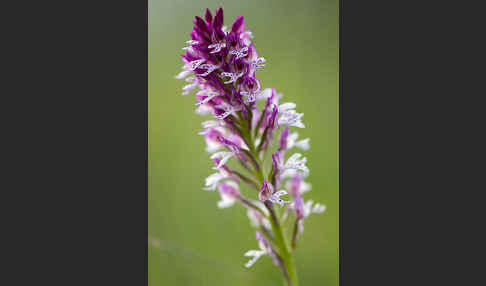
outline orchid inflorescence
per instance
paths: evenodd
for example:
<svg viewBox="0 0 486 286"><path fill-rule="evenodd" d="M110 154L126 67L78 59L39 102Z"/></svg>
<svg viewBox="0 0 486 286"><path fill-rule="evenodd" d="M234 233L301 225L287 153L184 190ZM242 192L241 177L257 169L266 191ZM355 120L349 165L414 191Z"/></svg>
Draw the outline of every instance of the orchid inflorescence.
<svg viewBox="0 0 486 286"><path fill-rule="evenodd" d="M189 83L183 87L183 96L198 88L196 96L196 114L210 114L216 119L202 122L203 130L198 134L203 135L207 144L206 151L212 154L210 158L214 161L216 173L206 178L204 190L211 191L218 190L222 199L216 204L220 208L226 208L238 203L245 207L252 226L258 228L256 236L260 249L247 251L244 256L252 257L245 266L250 267L263 255L269 255L282 270L289 286L298 284L292 256L299 234L303 232L303 221L312 213L322 213L325 209L325 205L313 204L312 200L304 201L301 195L311 189L311 185L303 181L308 175L307 159L299 153L294 153L285 160L286 153L294 147L303 150L309 150L309 139L298 140L298 132L290 133L289 127L305 128L302 122L303 113L296 112L294 102L280 103L283 94L277 94L275 88L261 90L256 71L264 66L265 58L259 57L252 41L252 32L245 29L243 17L239 14L229 30L223 24L223 9L219 8L214 16L207 8L204 19L196 15L193 30L182 57L184 64L182 70L175 78L184 80ZM293 216L294 222L290 245L284 234L286 224ZM243 183L256 190L251 196L259 199L251 199L240 193L240 187ZM236 160L243 169L238 170L227 165ZM274 204L280 205L280 210L275 209ZM265 156L272 152L271 160ZM256 105L263 101L261 109ZM283 199L288 195L292 198L289 200Z"/></svg>

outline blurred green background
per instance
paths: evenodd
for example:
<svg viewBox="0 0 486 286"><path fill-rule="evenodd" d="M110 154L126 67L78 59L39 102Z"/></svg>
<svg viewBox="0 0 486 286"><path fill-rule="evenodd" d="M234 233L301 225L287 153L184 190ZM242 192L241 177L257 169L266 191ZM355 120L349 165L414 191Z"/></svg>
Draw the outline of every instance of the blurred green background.
<svg viewBox="0 0 486 286"><path fill-rule="evenodd" d="M261 258L250 270L243 267L248 259L242 255L248 250L257 248L254 229L250 225L244 209L239 205L226 209L218 209L215 204L219 199L219 193L201 191L205 178L212 173L213 164L206 152L203 138L197 135L203 120L210 119L195 114L195 98L191 95L181 97L181 89L185 82L173 78L181 70L182 62L180 56L191 31L194 15L203 16L206 6L213 11L220 6L224 7L225 25L230 26L238 13L245 17L246 28L253 31L255 44L259 55L267 59L266 67L256 72L263 88L274 87L285 96L282 102L290 101L297 103L297 111L305 113L303 119L306 129L291 128L299 133L301 139L311 137L311 150L302 152L308 159L308 166L311 171L307 180L314 188L303 197L326 204L328 210L322 215L312 215L306 220L305 229L296 252L297 267L301 285L338 285L339 212L338 189L339 128L338 61L338 0L268 1L181 1L149 0L148 5L148 76L149 97L148 102L148 182L149 196L148 231L153 240L149 247L149 286L184 285L266 285L283 285L280 271L268 257ZM241 190L250 197L247 187ZM257 198L253 191L252 198Z"/></svg>

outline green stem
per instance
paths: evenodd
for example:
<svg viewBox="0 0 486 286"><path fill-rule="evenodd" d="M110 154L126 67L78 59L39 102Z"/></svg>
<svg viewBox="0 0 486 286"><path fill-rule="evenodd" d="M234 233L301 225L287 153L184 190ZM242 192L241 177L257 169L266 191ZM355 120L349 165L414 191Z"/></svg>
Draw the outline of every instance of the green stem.
<svg viewBox="0 0 486 286"><path fill-rule="evenodd" d="M299 218L296 218L295 223L294 221L294 226L292 236L292 240L291 251L293 252L295 250L297 242L298 230Z"/></svg>
<svg viewBox="0 0 486 286"><path fill-rule="evenodd" d="M243 181L257 190L259 189L258 183L252 178L250 178L246 176L235 170L232 170L233 173L239 178Z"/></svg>
<svg viewBox="0 0 486 286"><path fill-rule="evenodd" d="M270 219L274 236L274 242L280 257L284 266L284 275L286 279L287 286L298 286L298 279L294 261L291 251L288 246L284 234L283 236L282 228L279 222L271 203L265 203L271 215L271 219Z"/></svg>
<svg viewBox="0 0 486 286"><path fill-rule="evenodd" d="M261 161L259 160L257 151L256 151L251 133L251 132L246 129L248 128L244 128L249 126L249 123L244 120L243 119L241 115L240 117L240 124L244 126L240 130L240 134L243 139L248 146L249 150L247 155L249 155L250 159L254 165L256 173L256 176L260 182L261 183L262 182L264 178L263 169L263 165Z"/></svg>

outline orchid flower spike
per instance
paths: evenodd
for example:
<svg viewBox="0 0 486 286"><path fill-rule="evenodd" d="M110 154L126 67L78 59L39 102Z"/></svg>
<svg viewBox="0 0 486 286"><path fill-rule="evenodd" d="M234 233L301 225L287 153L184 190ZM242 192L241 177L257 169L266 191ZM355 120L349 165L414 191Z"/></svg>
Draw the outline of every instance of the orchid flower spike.
<svg viewBox="0 0 486 286"><path fill-rule="evenodd" d="M310 149L309 138L298 140L298 132L291 132L291 128L305 128L302 119L304 114L296 111L296 104L291 102L280 103L283 95L274 88L262 88L257 75L267 63L264 57L258 54L256 47L252 41L253 33L245 27L244 18L239 14L231 26L224 26L224 9L220 8L213 14L208 8L203 18L196 15L190 38L182 47L182 70L174 77L187 82L182 89L183 96L194 92L195 112L200 115L209 115L213 117L203 122L199 135L204 136L207 151L214 162L214 172L205 179L203 190L219 193L218 208L224 209L238 204L245 208L251 225L261 230L256 232L259 249L247 251L244 255L251 258L244 266L250 267L262 256L270 256L282 272L289 285L297 284L294 275L294 264L289 262L295 247L297 234L303 232L303 222L310 214L324 212L326 207L311 200L304 201L302 196L311 188L310 184L304 181L309 174L306 157L299 153L287 156L288 151L294 147L304 151ZM292 241L292 248L287 247L283 227L282 220L291 217L295 219ZM284 210L280 213L273 204L277 204ZM267 151L272 153L271 160L265 155ZM288 194L289 200L281 199ZM295 217L289 215L293 210Z"/></svg>

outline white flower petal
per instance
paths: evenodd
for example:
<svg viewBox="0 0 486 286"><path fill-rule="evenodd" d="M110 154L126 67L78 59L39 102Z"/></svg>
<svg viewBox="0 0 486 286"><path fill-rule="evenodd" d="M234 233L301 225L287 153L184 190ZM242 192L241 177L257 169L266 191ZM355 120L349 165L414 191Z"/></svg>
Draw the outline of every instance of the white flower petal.
<svg viewBox="0 0 486 286"><path fill-rule="evenodd" d="M301 128L305 128L305 125L301 122L301 118L302 118L304 114L295 112L295 110L289 110L291 111L281 112L279 110L279 117L278 122L280 125L284 125L293 126Z"/></svg>
<svg viewBox="0 0 486 286"><path fill-rule="evenodd" d="M202 125L204 129L219 127L221 126L221 123L218 121L213 120L210 120L202 122Z"/></svg>
<svg viewBox="0 0 486 286"><path fill-rule="evenodd" d="M185 42L190 45L195 45L199 44L199 42L195 40L192 40L192 39Z"/></svg>
<svg viewBox="0 0 486 286"><path fill-rule="evenodd" d="M262 250L250 250L248 251L243 255L247 257L253 256L257 256L260 255L261 251Z"/></svg>
<svg viewBox="0 0 486 286"><path fill-rule="evenodd" d="M250 267L262 256L266 254L266 251L260 250L250 250L245 253L245 256L249 257L253 256L245 265L245 267L249 268Z"/></svg>
<svg viewBox="0 0 486 286"><path fill-rule="evenodd" d="M304 150L308 150L310 147L310 143L309 145L310 139L311 138L307 138L296 142L295 145L296 147L301 149Z"/></svg>
<svg viewBox="0 0 486 286"><path fill-rule="evenodd" d="M198 84L196 82L194 83L188 84L183 87L183 91L182 95L186 95L190 93L193 89L197 87Z"/></svg>
<svg viewBox="0 0 486 286"><path fill-rule="evenodd" d="M218 169L222 166L234 155L232 152L228 152L222 151L223 152L218 152L213 154L210 158L213 159L217 158L221 160L220 161L218 165L214 168L212 169Z"/></svg>
<svg viewBox="0 0 486 286"><path fill-rule="evenodd" d="M226 43L222 42L218 43L215 43L208 46L209 49L215 48L209 53L216 53L220 51L221 51L222 48L226 47Z"/></svg>
<svg viewBox="0 0 486 286"><path fill-rule="evenodd" d="M196 107L195 113L199 115L206 115L211 113L212 109L212 108L206 105L200 105L200 107L199 105L197 109Z"/></svg>
<svg viewBox="0 0 486 286"><path fill-rule="evenodd" d="M261 256L254 256L253 258L248 261L245 265L246 268L250 268L260 257Z"/></svg>
<svg viewBox="0 0 486 286"><path fill-rule="evenodd" d="M190 62L185 65L185 69L193 71L194 70L200 66L201 64L205 62L205 59L197 59L199 60L194 60Z"/></svg>
<svg viewBox="0 0 486 286"><path fill-rule="evenodd" d="M281 190L273 194L269 197L269 200L274 203L278 203L282 208L286 203L290 203L290 201L285 201L281 199L280 200L280 196L287 194L288 193L284 190Z"/></svg>
<svg viewBox="0 0 486 286"><path fill-rule="evenodd" d="M220 67L221 66L218 66L210 64L204 64L200 66L198 67L202 69L207 69L205 70L207 71L202 74L199 75L201 76L206 76L210 74L212 72Z"/></svg>
<svg viewBox="0 0 486 286"><path fill-rule="evenodd" d="M189 75L192 72L189 70L184 70L182 71L174 77L177 79L182 79Z"/></svg>
<svg viewBox="0 0 486 286"><path fill-rule="evenodd" d="M326 210L326 206L318 203L316 203L313 208L312 211L312 213L322 213Z"/></svg>
<svg viewBox="0 0 486 286"><path fill-rule="evenodd" d="M218 93L214 93L210 95L205 98L200 102L199 102L194 105L198 106L202 105L208 102L214 98L218 96L220 96L220 94Z"/></svg>
<svg viewBox="0 0 486 286"><path fill-rule="evenodd" d="M205 151L209 153L213 153L217 151L222 148L222 144L219 143L214 141L215 140L210 140L206 138L206 147Z"/></svg>
<svg viewBox="0 0 486 286"><path fill-rule="evenodd" d="M302 181L300 185L299 191L301 195L302 194L305 193L311 190L311 184L306 182Z"/></svg>
<svg viewBox="0 0 486 286"><path fill-rule="evenodd" d="M244 47L240 49L234 49L229 52L230 54L235 56L235 59L239 59L243 57L247 56L248 48L249 47Z"/></svg>
<svg viewBox="0 0 486 286"><path fill-rule="evenodd" d="M243 73L237 73L239 74L227 72L223 72L222 71L221 76L225 77L229 77L231 78L227 81L223 83L226 84L232 83L237 81L239 77L243 76Z"/></svg>
<svg viewBox="0 0 486 286"><path fill-rule="evenodd" d="M265 88L260 94L257 98L257 100L267 100L270 96L271 98L272 93L272 89L270 88Z"/></svg>
<svg viewBox="0 0 486 286"><path fill-rule="evenodd" d="M278 107L279 112L284 112L288 110L293 109L296 107L296 104L291 102L286 102L288 103L284 103L278 106Z"/></svg>
<svg viewBox="0 0 486 286"><path fill-rule="evenodd" d="M305 164L307 161L307 159L305 157L301 159L300 158L302 155L299 153L295 153L287 160L284 166L284 169L293 169L300 170L304 172L304 174L308 174L309 172L309 170Z"/></svg>
<svg viewBox="0 0 486 286"><path fill-rule="evenodd" d="M228 176L220 172L212 174L205 179L205 188L202 190L213 191L216 189L218 183L223 179L228 177Z"/></svg>
<svg viewBox="0 0 486 286"><path fill-rule="evenodd" d="M283 190L280 190L273 194L274 196L279 197L287 194L287 191Z"/></svg>
<svg viewBox="0 0 486 286"><path fill-rule="evenodd" d="M224 113L215 116L216 119L221 120L232 114L235 115L235 112L240 110L243 107L241 106L220 105L217 105L216 108L225 110L224 111Z"/></svg>
<svg viewBox="0 0 486 286"><path fill-rule="evenodd" d="M217 202L218 209L219 208L227 208L233 206L235 202L235 200L228 200L224 199Z"/></svg>

